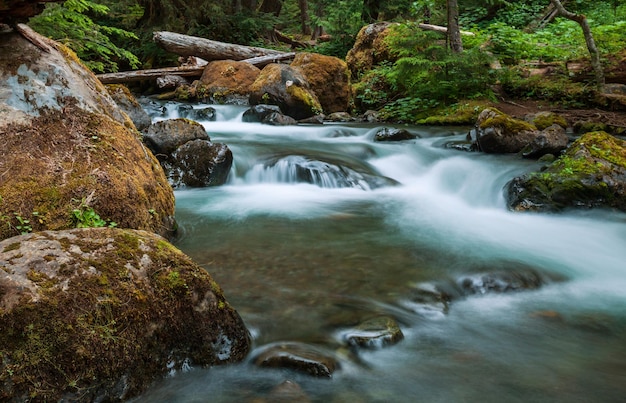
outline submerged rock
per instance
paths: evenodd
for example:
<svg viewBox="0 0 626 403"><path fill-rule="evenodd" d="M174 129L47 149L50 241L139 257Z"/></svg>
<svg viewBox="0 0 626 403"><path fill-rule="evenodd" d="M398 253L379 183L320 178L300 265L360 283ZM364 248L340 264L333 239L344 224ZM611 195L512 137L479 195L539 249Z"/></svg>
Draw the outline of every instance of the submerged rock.
<svg viewBox="0 0 626 403"><path fill-rule="evenodd" d="M405 338L400 327L394 318L387 316L379 316L364 321L353 328L342 332L342 338L349 346L365 348L379 348L398 343Z"/></svg>
<svg viewBox="0 0 626 403"><path fill-rule="evenodd" d="M515 178L506 185L505 191L509 208L518 211L558 211L568 207L582 208L605 207L626 211L626 142L603 132L592 132L584 135L572 144L566 152L543 171L532 173Z"/></svg>
<svg viewBox="0 0 626 403"><path fill-rule="evenodd" d="M469 295L493 293L502 293L515 291L530 290L536 289L545 284L545 279L537 272L533 270L513 270L511 271L499 271L463 276L457 279L457 283L460 289L465 295Z"/></svg>
<svg viewBox="0 0 626 403"><path fill-rule="evenodd" d="M252 360L256 365L261 367L284 368L292 369L301 372L318 377L325 377L330 378L339 365L338 361L330 354L318 347L302 343L290 342L286 343L278 343L267 346L261 349Z"/></svg>
<svg viewBox="0 0 626 403"><path fill-rule="evenodd" d="M47 231L15 237L0 242L0 401L120 401L138 395L157 379L170 373L194 366L207 366L243 360L250 348L250 336L240 317L224 298L222 291L206 271L161 237L144 231L92 228L61 231Z"/></svg>

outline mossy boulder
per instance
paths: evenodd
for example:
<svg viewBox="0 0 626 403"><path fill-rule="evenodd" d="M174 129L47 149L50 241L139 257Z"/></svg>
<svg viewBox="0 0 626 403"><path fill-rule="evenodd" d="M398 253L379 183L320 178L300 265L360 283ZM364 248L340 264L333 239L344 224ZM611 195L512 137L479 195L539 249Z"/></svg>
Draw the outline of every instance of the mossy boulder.
<svg viewBox="0 0 626 403"><path fill-rule="evenodd" d="M348 111L350 106L350 74L346 63L342 60L338 58L319 54L303 52L297 54L291 64L291 66L300 70L310 85L311 88L316 95L325 114Z"/></svg>
<svg viewBox="0 0 626 403"><path fill-rule="evenodd" d="M0 34L0 167L0 240L27 231L68 229L76 226L72 210L87 206L104 220L116 222L119 227L147 230L170 236L174 228L174 195L157 160L142 144L139 134L127 115L119 109L104 87L87 68L82 65L71 51L43 37L39 39L49 44L51 50L46 53L16 33ZM29 220L28 226L21 225L23 220Z"/></svg>
<svg viewBox="0 0 626 403"><path fill-rule="evenodd" d="M126 86L118 84L110 84L106 86L109 93L119 108L127 114L134 124L137 129L141 131L147 128L152 123L150 117L138 102L134 96Z"/></svg>
<svg viewBox="0 0 626 403"><path fill-rule="evenodd" d="M626 212L626 142L603 132L590 132L577 139L563 155L541 172L534 172L514 179L506 185L505 189L508 205L513 211L557 211L567 208L589 208L596 207L615 208Z"/></svg>
<svg viewBox="0 0 626 403"><path fill-rule="evenodd" d="M297 120L304 119L322 113L322 108L318 99L314 92L312 91L308 82L301 72L297 69L287 65L274 63L265 66L251 87L251 93L249 99L250 105L266 104L277 105L283 113Z"/></svg>
<svg viewBox="0 0 626 403"><path fill-rule="evenodd" d="M525 120L531 123L539 130L543 130L555 124L558 125L564 129L568 129L568 122L564 117L553 112L547 111L544 111L526 116Z"/></svg>
<svg viewBox="0 0 626 403"><path fill-rule="evenodd" d="M216 103L237 104L246 103L249 95L251 86L259 75L261 70L247 62L227 60L211 61L205 68L200 80L193 84L195 94L198 99L208 99Z"/></svg>
<svg viewBox="0 0 626 403"><path fill-rule="evenodd" d="M46 231L14 237L0 242L0 401L120 401L138 395L157 379L177 371L243 360L250 348L249 334L240 317L224 298L222 291L206 271L160 236L144 231L103 228L90 228L59 231Z"/></svg>
<svg viewBox="0 0 626 403"><path fill-rule="evenodd" d="M385 39L391 31L391 27L395 24L387 22L380 22L373 24L367 25L362 28L357 35L355 43L350 51L346 54L346 61L351 74L352 78L360 78L362 74L370 70L374 67L385 61L394 61L389 48L385 43Z"/></svg>
<svg viewBox="0 0 626 403"><path fill-rule="evenodd" d="M514 118L501 112L497 108L488 107L481 111L476 121L472 145L474 149L488 153L522 153L523 157L538 158L546 154L557 154L566 148L569 140L562 127L556 124L539 131L535 125L526 121Z"/></svg>

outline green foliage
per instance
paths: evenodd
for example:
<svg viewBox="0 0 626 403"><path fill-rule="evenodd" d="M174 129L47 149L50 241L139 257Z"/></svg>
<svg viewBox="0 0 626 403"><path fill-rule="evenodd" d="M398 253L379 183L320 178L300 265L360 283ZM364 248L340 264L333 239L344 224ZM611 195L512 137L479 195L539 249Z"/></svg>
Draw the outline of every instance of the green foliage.
<svg viewBox="0 0 626 403"><path fill-rule="evenodd" d="M29 23L32 28L44 35L63 43L72 49L87 66L96 72L113 71L118 71L120 62L126 63L134 69L140 65L139 59L129 51L116 45L111 38L122 40L137 39L136 34L117 27L100 25L93 21L89 15L102 16L108 12L108 7L89 0L68 0L62 4L49 4L43 13L31 19Z"/></svg>
<svg viewBox="0 0 626 403"><path fill-rule="evenodd" d="M323 19L319 17L312 17L312 21L313 25L323 26L327 33L331 35L332 41L322 44L318 49L320 53L338 57L344 57L350 49L354 43L355 38L363 24L361 19L362 3L348 0L340 0L332 3L332 7L327 7Z"/></svg>
<svg viewBox="0 0 626 403"><path fill-rule="evenodd" d="M77 228L89 228L112 227L116 227L117 223L110 221L108 222L103 219L95 212L93 208L87 205L85 200L83 199L80 203L78 208L72 210L72 214L71 216L73 225Z"/></svg>
<svg viewBox="0 0 626 403"><path fill-rule="evenodd" d="M442 105L449 105L464 99L492 97L490 86L495 80L494 72L489 66L492 58L477 47L468 47L463 53L457 54L447 49L439 34L421 30L414 24L402 24L392 31L386 40L391 52L399 57L393 66L382 66L367 75L370 84L358 94L362 103L371 104L382 101L387 94L388 100L382 111L385 118L412 122L416 120L420 112ZM385 90L389 90L385 95Z"/></svg>

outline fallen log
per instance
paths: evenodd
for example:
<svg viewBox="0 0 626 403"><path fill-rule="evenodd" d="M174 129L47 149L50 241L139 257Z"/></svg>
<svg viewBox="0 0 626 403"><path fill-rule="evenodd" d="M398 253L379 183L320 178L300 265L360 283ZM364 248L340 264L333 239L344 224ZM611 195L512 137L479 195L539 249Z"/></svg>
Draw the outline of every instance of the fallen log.
<svg viewBox="0 0 626 403"><path fill-rule="evenodd" d="M438 32L446 34L447 32L447 27L421 23L417 25L419 26L418 27L425 30L429 30ZM475 33L468 31L460 31L461 35L473 36L476 34Z"/></svg>
<svg viewBox="0 0 626 403"><path fill-rule="evenodd" d="M238 61L262 56L283 54L284 52L263 48L226 43L202 38L164 31L154 32L153 39L157 45L167 51L184 56L196 56L208 61L217 60L233 60Z"/></svg>
<svg viewBox="0 0 626 403"><path fill-rule="evenodd" d="M185 77L200 77L202 74L206 66L188 66L184 67L174 67L140 70L100 74L95 76L104 84L126 83L154 79L168 75L175 75Z"/></svg>
<svg viewBox="0 0 626 403"><path fill-rule="evenodd" d="M170 75L184 77L200 77L207 65L203 66L190 66L172 67L152 69L100 74L95 76L104 84L113 84L134 82L159 78ZM261 56L241 61L249 63L257 67L261 68L270 63L277 63L281 61L292 60L297 53L294 52L271 55Z"/></svg>

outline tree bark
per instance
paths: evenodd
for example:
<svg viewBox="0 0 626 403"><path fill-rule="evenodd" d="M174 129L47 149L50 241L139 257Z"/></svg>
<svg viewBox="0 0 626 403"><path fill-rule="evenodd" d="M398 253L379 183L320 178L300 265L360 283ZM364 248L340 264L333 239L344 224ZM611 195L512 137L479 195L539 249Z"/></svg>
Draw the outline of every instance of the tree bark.
<svg viewBox="0 0 626 403"><path fill-rule="evenodd" d="M155 32L153 38L156 44L167 51L183 56L196 56L207 61L228 59L233 60L242 60L249 59L260 56L275 55L286 53L278 51L264 48L252 47L215 41L207 39L185 35L165 31Z"/></svg>
<svg viewBox="0 0 626 403"><path fill-rule="evenodd" d="M448 27L447 38L450 49L455 53L461 53L463 49L459 24L459 17L458 4L457 0L447 0L447 5Z"/></svg>
<svg viewBox="0 0 626 403"><path fill-rule="evenodd" d="M299 10L300 10L301 32L304 35L311 35L312 31L310 24L310 20L308 10L308 0L298 0Z"/></svg>
<svg viewBox="0 0 626 403"><path fill-rule="evenodd" d="M551 0L552 3L556 8L561 16L576 22L581 26L585 39L587 48L590 54L591 62L594 72L597 89L603 92L605 85L605 80L604 73L600 58L600 55L594 40L591 29L585 16L581 14L577 14L567 11L559 0Z"/></svg>
<svg viewBox="0 0 626 403"><path fill-rule="evenodd" d="M448 29L449 28L445 27L436 25L421 23L418 26L418 27L425 30L429 30L439 32L447 35ZM468 31L459 31L461 35L475 36L475 33Z"/></svg>

